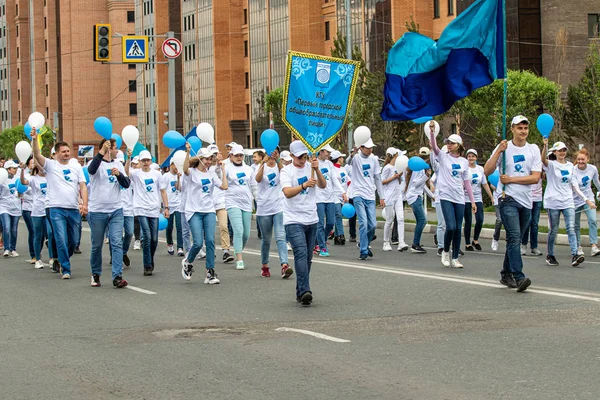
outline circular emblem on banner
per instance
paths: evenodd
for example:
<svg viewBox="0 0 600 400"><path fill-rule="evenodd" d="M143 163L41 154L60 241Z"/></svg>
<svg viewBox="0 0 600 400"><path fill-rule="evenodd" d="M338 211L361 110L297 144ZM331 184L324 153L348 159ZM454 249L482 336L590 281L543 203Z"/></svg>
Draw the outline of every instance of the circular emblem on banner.
<svg viewBox="0 0 600 400"><path fill-rule="evenodd" d="M328 83L329 79L330 79L330 75L327 69L319 69L317 73L317 79L320 83L324 84Z"/></svg>

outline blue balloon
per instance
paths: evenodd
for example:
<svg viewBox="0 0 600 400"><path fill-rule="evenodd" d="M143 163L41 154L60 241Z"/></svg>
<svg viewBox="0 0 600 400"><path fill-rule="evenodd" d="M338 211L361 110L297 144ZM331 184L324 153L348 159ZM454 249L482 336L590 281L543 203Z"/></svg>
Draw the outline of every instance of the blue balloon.
<svg viewBox="0 0 600 400"><path fill-rule="evenodd" d="M414 156L409 159L408 166L409 169L415 172L425 170L430 168L430 166L421 158L417 156Z"/></svg>
<svg viewBox="0 0 600 400"><path fill-rule="evenodd" d="M487 177L487 180L489 184L495 187L498 187L499 179L500 175L498 170L497 170Z"/></svg>
<svg viewBox="0 0 600 400"><path fill-rule="evenodd" d="M32 128L29 123L28 121L24 126L24 131L25 135L28 137L29 140L33 139L31 137L31 132Z"/></svg>
<svg viewBox="0 0 600 400"><path fill-rule="evenodd" d="M261 135L260 140L262 146L265 150L268 155L271 155L276 148L278 147L280 139L278 134L275 130L271 129L266 129L268 130L263 131Z"/></svg>
<svg viewBox="0 0 600 400"><path fill-rule="evenodd" d="M17 179L16 181L17 189L18 193L22 194L26 192L28 190L28 186L22 184L20 179Z"/></svg>
<svg viewBox="0 0 600 400"><path fill-rule="evenodd" d="M109 140L111 138L113 130L112 127L112 123L108 118L104 117L98 117L94 122L94 127L95 131L105 139Z"/></svg>
<svg viewBox="0 0 600 400"><path fill-rule="evenodd" d="M164 144L167 148L174 149L178 148L185 145L186 141L184 137L179 133L171 130L172 131L168 131L164 134L162 139Z"/></svg>
<svg viewBox="0 0 600 400"><path fill-rule="evenodd" d="M123 143L121 136L115 133L114 132L111 136L111 138L115 140L116 142L117 149L120 149L122 145L122 141Z"/></svg>
<svg viewBox="0 0 600 400"><path fill-rule="evenodd" d="M165 230L167 227L168 223L168 219L162 214L160 214L159 217L159 222L158 227L159 231Z"/></svg>
<svg viewBox="0 0 600 400"><path fill-rule="evenodd" d="M86 167L85 165L82 169L86 180L86 184L89 184L90 180L88 169L87 165Z"/></svg>
<svg viewBox="0 0 600 400"><path fill-rule="evenodd" d="M191 152L194 156L195 155L199 152L202 146L202 142L198 137L194 136L192 136L186 141L190 144L191 148Z"/></svg>
<svg viewBox="0 0 600 400"><path fill-rule="evenodd" d="M434 119L432 118L434 117L426 116L425 117L421 117L413 120L414 123L417 124L423 124L428 122Z"/></svg>
<svg viewBox="0 0 600 400"><path fill-rule="evenodd" d="M554 120L552 116L548 114L541 114L538 118L536 124L537 127L540 132L544 138L548 138L554 126Z"/></svg>
<svg viewBox="0 0 600 400"><path fill-rule="evenodd" d="M351 218L355 216L356 212L354 207L352 204L348 203L347 203L342 206L342 213L343 217L347 218Z"/></svg>

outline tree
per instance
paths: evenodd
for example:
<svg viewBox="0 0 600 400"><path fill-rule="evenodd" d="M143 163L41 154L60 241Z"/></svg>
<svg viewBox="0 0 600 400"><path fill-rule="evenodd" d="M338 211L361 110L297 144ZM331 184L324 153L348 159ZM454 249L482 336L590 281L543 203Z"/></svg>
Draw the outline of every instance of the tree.
<svg viewBox="0 0 600 400"><path fill-rule="evenodd" d="M272 113L273 122L276 124L283 124L282 115L283 91L283 87L280 87L271 91L265 95L265 100L264 109L267 114Z"/></svg>
<svg viewBox="0 0 600 400"><path fill-rule="evenodd" d="M24 132L24 127L21 125L15 127L4 129L0 134L0 154L8 159L16 159L15 147L18 142L23 141L29 141ZM46 156L50 156L50 150L53 144L54 140L52 131L46 127L46 131L40 138L43 143L42 153Z"/></svg>

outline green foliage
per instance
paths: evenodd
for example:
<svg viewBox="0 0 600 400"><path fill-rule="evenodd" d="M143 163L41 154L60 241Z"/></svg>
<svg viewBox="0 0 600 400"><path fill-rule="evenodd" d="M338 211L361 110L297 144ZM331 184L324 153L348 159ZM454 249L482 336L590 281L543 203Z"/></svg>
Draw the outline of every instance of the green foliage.
<svg viewBox="0 0 600 400"><path fill-rule="evenodd" d="M21 125L15 127L4 129L0 134L0 154L8 159L16 159L15 147L18 142L23 141L29 141L24 132L24 127ZM51 148L53 145L53 131L46 127L46 132L41 137L43 144L42 152L45 156L49 156Z"/></svg>
<svg viewBox="0 0 600 400"><path fill-rule="evenodd" d="M420 25L416 23L412 14L410 16L410 21L406 21L405 23L405 27L408 32L414 32L419 33L420 29Z"/></svg>
<svg viewBox="0 0 600 400"><path fill-rule="evenodd" d="M283 91L283 87L280 87L271 91L265 95L264 110L268 115L272 111L273 120L275 124L283 124L282 115Z"/></svg>

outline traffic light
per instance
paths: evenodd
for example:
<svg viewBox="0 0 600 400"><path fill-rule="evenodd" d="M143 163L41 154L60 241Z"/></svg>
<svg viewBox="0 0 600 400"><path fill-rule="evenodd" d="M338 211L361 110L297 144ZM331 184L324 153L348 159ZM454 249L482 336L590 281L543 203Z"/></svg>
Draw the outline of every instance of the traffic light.
<svg viewBox="0 0 600 400"><path fill-rule="evenodd" d="M94 27L94 61L107 62L111 60L111 24L95 24Z"/></svg>

